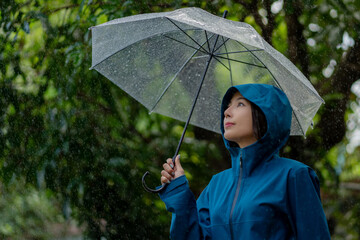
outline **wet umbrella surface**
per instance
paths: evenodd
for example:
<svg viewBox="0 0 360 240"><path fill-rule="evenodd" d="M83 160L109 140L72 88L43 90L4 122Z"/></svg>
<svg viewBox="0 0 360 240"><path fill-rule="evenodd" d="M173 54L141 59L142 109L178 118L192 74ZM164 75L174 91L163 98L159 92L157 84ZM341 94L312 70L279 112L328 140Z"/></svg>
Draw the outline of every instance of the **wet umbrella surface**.
<svg viewBox="0 0 360 240"><path fill-rule="evenodd" d="M174 156L178 154L188 123L220 134L220 107L222 98L228 88L234 85L250 83L261 83L274 85L286 93L293 109L291 135L304 135L316 113L323 101L306 77L285 57L273 48L248 24L229 20L215 16L199 8L185 8L169 12L144 14L132 16L114 20L107 23L92 27L92 65L91 69L95 69L113 82L146 107L150 112L156 112L186 122L183 133ZM154 192L161 191L166 185L155 191L148 188L144 181L147 172L143 178L143 183L146 190Z"/></svg>

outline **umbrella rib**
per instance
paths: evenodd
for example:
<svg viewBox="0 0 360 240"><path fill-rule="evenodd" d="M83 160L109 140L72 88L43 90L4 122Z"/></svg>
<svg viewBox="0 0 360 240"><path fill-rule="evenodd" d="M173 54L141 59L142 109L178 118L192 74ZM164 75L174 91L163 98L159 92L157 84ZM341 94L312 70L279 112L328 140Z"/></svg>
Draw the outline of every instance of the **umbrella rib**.
<svg viewBox="0 0 360 240"><path fill-rule="evenodd" d="M203 55L201 56L194 57L191 59L197 59L207 57L210 55Z"/></svg>
<svg viewBox="0 0 360 240"><path fill-rule="evenodd" d="M304 131L301 125L300 126L300 122L297 115L295 111L293 111L295 117L298 123L303 134L304 137L306 133Z"/></svg>
<svg viewBox="0 0 360 240"><path fill-rule="evenodd" d="M165 18L167 19L173 24L181 31L187 36L196 44L202 49L206 52L208 52L201 46L203 45L201 45L195 40L190 36L181 28L170 19L169 18Z"/></svg>
<svg viewBox="0 0 360 240"><path fill-rule="evenodd" d="M257 56L252 53L251 54L259 60L268 70L275 80L277 84L279 84L276 79L271 72L266 66ZM320 95L314 94L320 101L324 103L324 100L319 96ZM313 90L309 88L306 84L303 84L306 88L312 92L313 92ZM245 46L240 43L241 42L235 41L237 42L242 46L247 49ZM282 89L281 86L280 88Z"/></svg>
<svg viewBox="0 0 360 240"><path fill-rule="evenodd" d="M216 46L220 35L218 33L214 44L213 49L211 52L212 57L215 51L215 48Z"/></svg>
<svg viewBox="0 0 360 240"><path fill-rule="evenodd" d="M262 49L253 49L255 50L240 51L230 52L220 53L216 53L213 55L217 56L219 55L223 55L227 54L226 55L230 54L239 53L245 53L257 51L265 51Z"/></svg>
<svg viewBox="0 0 360 240"><path fill-rule="evenodd" d="M233 82L232 77L231 66L229 58L228 61L230 74L230 78L231 86L233 86ZM222 39L224 43L224 47L227 55L227 57L229 57L226 45L224 39L223 35L222 38ZM216 57L215 58L216 60Z"/></svg>
<svg viewBox="0 0 360 240"><path fill-rule="evenodd" d="M241 63L253 66L263 68L267 68L264 66L262 66L246 62L238 60L237 60L230 58L219 56L213 56L216 58L226 59L232 61Z"/></svg>
<svg viewBox="0 0 360 240"><path fill-rule="evenodd" d="M168 90L171 85L175 80L179 73L181 72L191 59L193 59L193 56L197 54L197 53L200 49L200 46L185 62L175 74L171 81L169 83L165 88L162 93L158 98L154 105L151 109L149 113L152 113L155 108L164 95L167 90ZM208 39L210 39L216 34L214 34ZM208 41L206 41L201 45L203 45Z"/></svg>
<svg viewBox="0 0 360 240"><path fill-rule="evenodd" d="M210 53L211 50L210 49L209 37L208 39L207 31L205 30L204 30L206 39L207 41L207 45Z"/></svg>
<svg viewBox="0 0 360 240"><path fill-rule="evenodd" d="M214 59L224 66L224 67L230 71L231 71L227 66L214 56Z"/></svg>
<svg viewBox="0 0 360 240"><path fill-rule="evenodd" d="M213 54L217 49L215 50L216 45L218 41L220 35L218 34L217 33L217 37L214 44L213 49L210 54L210 55L214 57L214 59L220 63L227 69L230 71L230 70L227 66L214 56L214 54Z"/></svg>
<svg viewBox="0 0 360 240"><path fill-rule="evenodd" d="M218 50L224 45L225 45L225 43L229 40L231 39L229 38L228 37L226 41L222 41L224 42L219 46L218 45L218 49L217 47L213 52L214 53ZM222 37L223 39L223 36Z"/></svg>
<svg viewBox="0 0 360 240"><path fill-rule="evenodd" d="M275 77L272 73L266 66L256 55L251 52L250 53L263 64L273 78L276 83L280 89L284 92L285 92ZM294 115L296 119L299 124L301 130L303 134L304 137L305 135L305 133L301 125L300 124L299 118L298 117L295 111L293 110ZM248 50L244 45L237 41L235 42L237 42L243 47Z"/></svg>
<svg viewBox="0 0 360 240"><path fill-rule="evenodd" d="M272 73L263 62L262 60L261 62L261 58L260 60L256 55L251 52L250 52L260 63L264 65L264 66L268 71L275 81L276 83L282 91L284 91L280 85L277 80ZM249 50L244 45L237 41L236 42L246 49Z"/></svg>
<svg viewBox="0 0 360 240"><path fill-rule="evenodd" d="M114 52L107 56L99 62L94 65L90 67L90 70L95 68L96 66L100 64L106 60L110 58L114 55L135 44L144 40L145 39L141 39L137 41L136 41L131 44L124 47ZM158 33L153 35L152 35L147 38L151 38L156 36L161 35L165 36L165 33ZM200 31L200 29L196 29L197 28L193 29L189 29L189 30ZM168 33L175 32L175 30L171 31L165 32ZM195 47L194 49L196 49Z"/></svg>
<svg viewBox="0 0 360 240"><path fill-rule="evenodd" d="M192 46L178 40L168 36L164 35L164 37L168 38L182 44L186 46L194 49L198 51L203 53L208 54L208 52L205 52L201 50L198 48L196 48Z"/></svg>

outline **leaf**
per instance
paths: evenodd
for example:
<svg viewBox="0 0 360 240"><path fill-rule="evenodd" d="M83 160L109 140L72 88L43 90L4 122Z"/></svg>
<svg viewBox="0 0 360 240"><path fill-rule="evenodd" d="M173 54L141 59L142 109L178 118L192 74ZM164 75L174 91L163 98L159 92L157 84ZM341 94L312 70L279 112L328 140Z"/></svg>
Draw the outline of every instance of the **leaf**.
<svg viewBox="0 0 360 240"><path fill-rule="evenodd" d="M54 84L49 84L48 88L47 89L44 93L44 99L46 100L50 100L55 98L56 96L57 98L58 93L56 89L53 85Z"/></svg>
<svg viewBox="0 0 360 240"><path fill-rule="evenodd" d="M30 29L29 24L26 20L23 24L22 28L28 35L30 33Z"/></svg>

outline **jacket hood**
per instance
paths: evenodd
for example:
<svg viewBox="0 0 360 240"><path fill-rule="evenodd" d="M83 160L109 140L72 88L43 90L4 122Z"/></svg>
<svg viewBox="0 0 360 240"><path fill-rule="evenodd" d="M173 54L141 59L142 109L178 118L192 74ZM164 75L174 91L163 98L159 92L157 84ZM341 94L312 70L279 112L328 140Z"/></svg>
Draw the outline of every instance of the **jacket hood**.
<svg viewBox="0 0 360 240"><path fill-rule="evenodd" d="M230 87L224 96L221 107L221 131L226 148L229 150L232 161L232 168L235 175L239 175L240 171L240 156L242 160L243 174L250 175L259 163L270 160L274 154L278 154L280 149L286 142L290 134L290 130L292 117L292 109L289 101L285 93L276 87L265 84L246 84ZM243 148L237 147L229 141L224 138L224 128L223 124L224 120L224 112L234 93L234 91L239 91L246 99L259 107L265 115L267 123L267 131L264 136L253 144Z"/></svg>

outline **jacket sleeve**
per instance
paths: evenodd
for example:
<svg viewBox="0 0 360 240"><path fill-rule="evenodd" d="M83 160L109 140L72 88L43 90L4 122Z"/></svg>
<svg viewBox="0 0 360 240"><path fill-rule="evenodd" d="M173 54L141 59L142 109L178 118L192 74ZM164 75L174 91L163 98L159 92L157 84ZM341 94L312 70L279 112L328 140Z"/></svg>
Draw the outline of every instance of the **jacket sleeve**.
<svg viewBox="0 0 360 240"><path fill-rule="evenodd" d="M311 239L326 240L331 239L325 215L322 206L320 195L319 181L314 171L310 168L302 168L290 173L288 186L289 198L290 223L295 234L297 240L304 240Z"/></svg>
<svg viewBox="0 0 360 240"><path fill-rule="evenodd" d="M208 205L208 192L206 187L198 199L198 207L194 196L189 187L187 179L184 175L172 181L171 182L164 191L159 194L160 197L165 204L168 211L172 213L172 218L170 230L170 238L175 240L182 239L210 239L210 221Z"/></svg>

